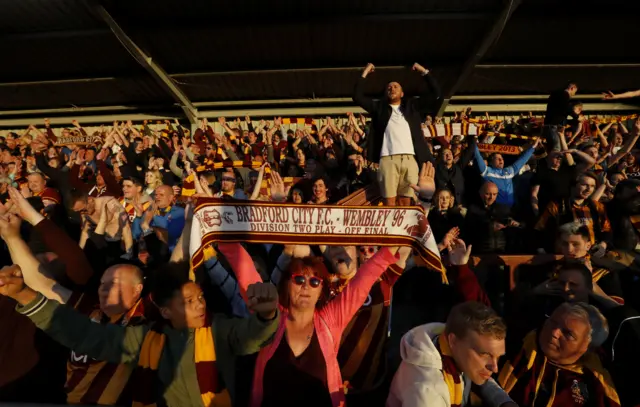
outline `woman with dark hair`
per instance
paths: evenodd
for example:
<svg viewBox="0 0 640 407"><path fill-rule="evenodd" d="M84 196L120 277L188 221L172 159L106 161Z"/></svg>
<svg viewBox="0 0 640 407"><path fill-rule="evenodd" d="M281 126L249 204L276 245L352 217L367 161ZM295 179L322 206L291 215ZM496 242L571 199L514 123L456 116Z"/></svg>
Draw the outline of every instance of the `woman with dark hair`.
<svg viewBox="0 0 640 407"><path fill-rule="evenodd" d="M352 318L365 301L372 286L390 265L396 262L397 248L383 248L361 267L340 293L328 302L330 285L329 274L322 259L313 257L293 260L287 270L281 270L281 277L278 283L279 305L282 315L278 329L272 342L259 353L255 366L250 407L295 405L314 406L343 406L345 398L342 385L342 378L337 358L338 350L343 332ZM245 249L240 244L219 244L220 250L228 260L236 274L242 293L253 281L262 281Z"/></svg>
<svg viewBox="0 0 640 407"><path fill-rule="evenodd" d="M297 204L303 204L304 202L304 194L301 188L297 187L295 187L291 189L290 194L288 201Z"/></svg>

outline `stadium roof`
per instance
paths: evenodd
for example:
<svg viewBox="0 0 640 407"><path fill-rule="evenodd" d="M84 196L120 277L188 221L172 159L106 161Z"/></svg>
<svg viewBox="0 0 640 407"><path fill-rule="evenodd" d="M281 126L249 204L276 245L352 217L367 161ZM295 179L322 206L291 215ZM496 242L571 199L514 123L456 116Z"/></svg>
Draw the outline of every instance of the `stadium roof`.
<svg viewBox="0 0 640 407"><path fill-rule="evenodd" d="M543 97L572 79L580 84L580 93L594 96L607 88L615 91L640 88L640 58L635 40L640 37L640 26L637 22L640 2L617 0L302 0L218 0L214 1L182 0L90 1L80 0L0 0L0 126L8 119L63 115L95 115L122 113L196 117L247 110L269 114L274 108L323 113L352 107L349 98L359 72L368 61L379 67L372 77L369 90L374 95L391 79L399 80L410 94L419 92L422 82L405 67L417 61L430 68L441 84L446 104L474 104L495 111L532 108L544 103ZM611 104L611 108L627 110L627 105Z"/></svg>

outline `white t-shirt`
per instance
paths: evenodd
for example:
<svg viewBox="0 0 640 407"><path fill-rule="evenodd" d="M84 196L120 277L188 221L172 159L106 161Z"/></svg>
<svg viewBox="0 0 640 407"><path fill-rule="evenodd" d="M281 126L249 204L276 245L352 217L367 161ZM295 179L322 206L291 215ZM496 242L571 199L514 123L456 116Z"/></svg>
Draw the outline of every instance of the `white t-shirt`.
<svg viewBox="0 0 640 407"><path fill-rule="evenodd" d="M415 155L411 133L409 124L400 110L400 105L390 105L392 109L392 113L384 133L383 142L381 152L381 157L394 155L405 154Z"/></svg>

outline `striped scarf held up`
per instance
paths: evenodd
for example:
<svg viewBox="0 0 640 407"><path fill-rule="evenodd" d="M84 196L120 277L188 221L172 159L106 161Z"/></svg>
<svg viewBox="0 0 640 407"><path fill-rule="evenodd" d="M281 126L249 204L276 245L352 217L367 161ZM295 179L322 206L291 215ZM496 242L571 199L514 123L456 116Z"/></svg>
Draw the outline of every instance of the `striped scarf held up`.
<svg viewBox="0 0 640 407"><path fill-rule="evenodd" d="M204 407L231 407L231 401L230 396L218 375L216 364L216 356L212 328L210 323L205 323L204 327L195 329L194 347L194 362L196 366L196 372L202 400ZM156 407L156 401L161 384L158 375L158 371L161 357L166 341L166 336L162 331L162 324L156 324L147 333L143 341L139 358L138 365L134 371L133 376L135 386L132 407Z"/></svg>

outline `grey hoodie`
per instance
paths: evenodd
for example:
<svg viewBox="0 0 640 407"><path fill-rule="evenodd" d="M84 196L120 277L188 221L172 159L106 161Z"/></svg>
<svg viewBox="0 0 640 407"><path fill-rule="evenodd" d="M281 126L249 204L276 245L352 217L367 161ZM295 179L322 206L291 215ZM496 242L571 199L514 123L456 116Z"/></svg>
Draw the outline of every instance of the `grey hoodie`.
<svg viewBox="0 0 640 407"><path fill-rule="evenodd" d="M431 323L416 327L405 334L401 341L401 356L403 360L394 377L386 404L387 407L451 407L449 391L442 374L442 359L433 342L444 330L444 323ZM483 405L497 407L512 401L506 393L492 378L480 387L480 396L483 401ZM464 389L462 406L468 406L470 397L471 381L463 375Z"/></svg>

